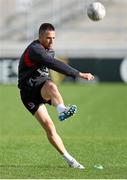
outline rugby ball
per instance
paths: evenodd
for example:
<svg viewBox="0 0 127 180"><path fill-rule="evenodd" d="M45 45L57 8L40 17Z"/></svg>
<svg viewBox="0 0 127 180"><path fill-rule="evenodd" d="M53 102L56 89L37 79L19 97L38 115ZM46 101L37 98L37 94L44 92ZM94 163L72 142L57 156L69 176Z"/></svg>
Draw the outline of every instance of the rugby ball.
<svg viewBox="0 0 127 180"><path fill-rule="evenodd" d="M87 8L87 14L90 19L94 21L98 21L103 19L105 17L106 13L106 12L105 8L103 4L99 2L94 2L90 4L89 4Z"/></svg>

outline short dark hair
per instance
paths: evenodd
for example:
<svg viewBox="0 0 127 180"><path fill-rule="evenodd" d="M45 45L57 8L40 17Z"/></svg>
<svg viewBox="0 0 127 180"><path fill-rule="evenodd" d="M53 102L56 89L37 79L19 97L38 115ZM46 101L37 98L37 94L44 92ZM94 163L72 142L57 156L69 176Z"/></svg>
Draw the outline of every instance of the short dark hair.
<svg viewBox="0 0 127 180"><path fill-rule="evenodd" d="M55 31L55 28L52 24L48 23L45 23L41 24L41 25L39 29L39 36L42 32L49 31Z"/></svg>

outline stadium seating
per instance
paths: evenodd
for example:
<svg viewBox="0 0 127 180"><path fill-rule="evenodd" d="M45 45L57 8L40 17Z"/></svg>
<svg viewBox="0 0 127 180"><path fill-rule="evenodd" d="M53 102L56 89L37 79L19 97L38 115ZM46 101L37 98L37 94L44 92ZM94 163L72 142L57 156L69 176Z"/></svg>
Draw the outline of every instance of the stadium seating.
<svg viewBox="0 0 127 180"><path fill-rule="evenodd" d="M94 55L103 56L125 56L127 53L127 23L126 19L127 15L127 0L103 0L103 4L105 5L107 14L103 20L99 22L93 22L89 20L86 14L86 10L89 0L63 0L65 1L53 0L48 1L46 0L33 0L27 7L17 10L10 14L8 13L0 26L0 40L5 43L6 45L6 49L18 47L21 48L29 41L37 37L37 32L39 25L43 22L50 22L54 24L57 29L57 34L56 47L58 55L77 56L96 56ZM11 41L11 46L10 48L9 43L6 44L6 41ZM3 3L7 1L3 0Z"/></svg>

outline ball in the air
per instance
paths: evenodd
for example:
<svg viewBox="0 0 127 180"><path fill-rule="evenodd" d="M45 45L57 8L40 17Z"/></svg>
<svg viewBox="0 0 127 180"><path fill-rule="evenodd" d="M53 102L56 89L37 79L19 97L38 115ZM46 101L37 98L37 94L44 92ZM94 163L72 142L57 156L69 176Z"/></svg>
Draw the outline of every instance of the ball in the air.
<svg viewBox="0 0 127 180"><path fill-rule="evenodd" d="M94 21L98 21L103 19L105 17L106 13L106 12L105 8L103 4L99 2L94 2L90 4L87 9L87 14L90 19Z"/></svg>

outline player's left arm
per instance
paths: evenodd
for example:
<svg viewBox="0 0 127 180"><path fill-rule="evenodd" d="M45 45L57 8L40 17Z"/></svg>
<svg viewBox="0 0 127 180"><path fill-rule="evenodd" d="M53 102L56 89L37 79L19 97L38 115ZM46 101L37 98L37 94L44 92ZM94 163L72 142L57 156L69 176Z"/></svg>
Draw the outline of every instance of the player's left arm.
<svg viewBox="0 0 127 180"><path fill-rule="evenodd" d="M93 80L94 78L94 76L90 73L85 73L79 72L78 75L78 77L84 79L89 80Z"/></svg>
<svg viewBox="0 0 127 180"><path fill-rule="evenodd" d="M36 61L42 65L43 65L49 68L50 69L54 70L58 72L75 78L78 77L88 80L90 80L94 79L94 76L90 73L84 73L80 72L76 69L67 64L64 63L48 55L44 49L41 49L43 48L39 45L35 45L37 46L32 48L32 53L33 51L32 55Z"/></svg>

